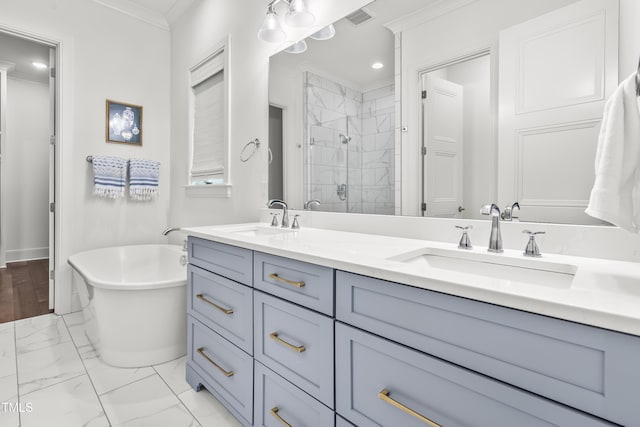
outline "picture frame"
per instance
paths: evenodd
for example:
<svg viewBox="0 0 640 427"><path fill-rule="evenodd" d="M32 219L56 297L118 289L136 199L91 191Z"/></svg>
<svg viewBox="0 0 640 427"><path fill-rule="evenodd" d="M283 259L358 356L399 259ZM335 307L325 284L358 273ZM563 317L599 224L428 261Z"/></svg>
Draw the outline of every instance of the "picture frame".
<svg viewBox="0 0 640 427"><path fill-rule="evenodd" d="M106 99L106 143L121 143L141 146L143 133L142 124L142 119L143 107L136 105Z"/></svg>

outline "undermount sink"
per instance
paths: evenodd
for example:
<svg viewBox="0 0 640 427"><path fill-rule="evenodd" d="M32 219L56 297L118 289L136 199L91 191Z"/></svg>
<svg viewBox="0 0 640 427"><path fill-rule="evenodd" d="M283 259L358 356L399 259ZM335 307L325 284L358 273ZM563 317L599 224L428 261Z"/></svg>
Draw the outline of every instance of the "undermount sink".
<svg viewBox="0 0 640 427"><path fill-rule="evenodd" d="M397 261L422 268L446 270L454 272L472 274L505 281L546 286L557 288L569 288L578 269L572 265L530 258L515 258L497 254L487 254L432 248L423 248L418 250L405 253L389 258L389 260Z"/></svg>
<svg viewBox="0 0 640 427"><path fill-rule="evenodd" d="M256 226L252 226L252 227L233 230L230 230L231 233L243 236L252 237L269 236L273 236L282 235L294 232L296 231L294 230L284 228L270 227Z"/></svg>

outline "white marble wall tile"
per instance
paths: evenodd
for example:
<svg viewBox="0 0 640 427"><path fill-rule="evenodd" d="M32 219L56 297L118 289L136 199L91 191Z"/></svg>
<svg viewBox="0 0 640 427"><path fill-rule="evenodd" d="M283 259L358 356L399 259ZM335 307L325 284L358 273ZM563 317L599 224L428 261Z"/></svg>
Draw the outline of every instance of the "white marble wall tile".
<svg viewBox="0 0 640 427"><path fill-rule="evenodd" d="M386 86L363 93L363 102L371 100L376 100L388 96L394 96L394 85L392 84Z"/></svg>
<svg viewBox="0 0 640 427"><path fill-rule="evenodd" d="M64 426L81 426L94 427L111 426L92 387L88 375L82 375L57 384L21 396L21 404L26 407L27 402L31 404L32 412L22 412L21 417L21 427Z"/></svg>
<svg viewBox="0 0 640 427"><path fill-rule="evenodd" d="M187 356L182 357L159 365L152 366L155 370L167 384L176 395L181 393L190 389L190 385L186 381L186 364Z"/></svg>
<svg viewBox="0 0 640 427"><path fill-rule="evenodd" d="M86 373L77 351L73 343L70 341L36 350L17 354L17 360L19 387L20 394L24 394L59 383Z"/></svg>
<svg viewBox="0 0 640 427"><path fill-rule="evenodd" d="M86 369L94 385L96 392L100 395L142 379L153 375L156 373L152 367L128 368L121 368L112 366L107 364L99 358L97 354L94 354L94 357L90 357L83 360Z"/></svg>
<svg viewBox="0 0 640 427"><path fill-rule="evenodd" d="M394 131L391 130L383 132L377 133L375 136L375 148L377 151L386 150L392 151L395 150L395 138Z"/></svg>
<svg viewBox="0 0 640 427"><path fill-rule="evenodd" d="M335 132L347 133L347 123L346 116L342 115L340 117L334 120L326 121L324 122L324 126L331 129Z"/></svg>
<svg viewBox="0 0 640 427"><path fill-rule="evenodd" d="M307 88L307 102L312 105L316 105L329 110L335 110L335 95L332 93L322 88L311 86Z"/></svg>
<svg viewBox="0 0 640 427"><path fill-rule="evenodd" d="M392 119L391 114L376 115L376 121L377 135L385 134L385 136L393 130ZM386 144L385 146L389 148L393 148L393 145ZM393 143L393 135L391 135L391 139ZM386 137L389 138L389 136Z"/></svg>
<svg viewBox="0 0 640 427"><path fill-rule="evenodd" d="M375 113L375 100L369 100L362 102L362 111L361 116L364 118L373 116Z"/></svg>
<svg viewBox="0 0 640 427"><path fill-rule="evenodd" d="M322 78L315 74L314 73L306 72L306 84L309 86L313 86L322 87Z"/></svg>
<svg viewBox="0 0 640 427"><path fill-rule="evenodd" d="M199 392L190 389L178 395L178 397L182 402L196 418L200 423L202 427L242 427L239 421L216 399L207 391L203 390Z"/></svg>
<svg viewBox="0 0 640 427"><path fill-rule="evenodd" d="M361 162L362 158L359 152L348 152L348 160L347 164L350 172L352 171L350 170L360 170L361 168Z"/></svg>
<svg viewBox="0 0 640 427"><path fill-rule="evenodd" d="M313 145L318 145L329 146L333 145L334 139L334 129L330 127L326 126L311 126L311 136L313 139Z"/></svg>
<svg viewBox="0 0 640 427"><path fill-rule="evenodd" d="M48 314L46 315L15 321L16 345L17 353L23 353L44 348L66 342L70 342L71 338L62 317L54 314Z"/></svg>
<svg viewBox="0 0 640 427"><path fill-rule="evenodd" d="M375 203L370 203L363 200L362 205L362 213L367 214L375 214Z"/></svg>
<svg viewBox="0 0 640 427"><path fill-rule="evenodd" d="M375 186L388 186L393 187L393 177L391 172L391 168L375 168Z"/></svg>
<svg viewBox="0 0 640 427"><path fill-rule="evenodd" d="M363 141L362 150L363 152L367 152L374 151L376 148L376 135L374 134L369 134L371 135L367 135L363 136Z"/></svg>
<svg viewBox="0 0 640 427"><path fill-rule="evenodd" d="M368 118L364 118L362 121L362 134L364 137L372 135L375 135L377 132L377 121L375 116Z"/></svg>
<svg viewBox="0 0 640 427"><path fill-rule="evenodd" d="M100 398L107 415L113 426L139 426L143 425L154 426L191 427L198 426L197 422L181 402L158 375L154 375L106 393Z"/></svg>
<svg viewBox="0 0 640 427"><path fill-rule="evenodd" d="M346 115L347 106L346 105L346 98L342 96L338 95L334 95L334 106L333 110L338 113Z"/></svg>
<svg viewBox="0 0 640 427"><path fill-rule="evenodd" d="M375 109L378 113L379 112L389 109L395 109L395 98L394 93L392 93L388 95L381 98L377 98L375 101Z"/></svg>
<svg viewBox="0 0 640 427"><path fill-rule="evenodd" d="M348 133L350 137L351 135L353 139L354 136L360 136L362 133L362 121L355 115L350 115L347 117Z"/></svg>
<svg viewBox="0 0 640 427"><path fill-rule="evenodd" d="M356 90L347 87L347 92L346 94L349 99L352 99L359 103L362 103L363 99L362 93Z"/></svg>
<svg viewBox="0 0 640 427"><path fill-rule="evenodd" d="M371 186L375 186L376 184L376 178L375 169L373 168L366 168L362 169L362 186L364 187Z"/></svg>
<svg viewBox="0 0 640 427"><path fill-rule="evenodd" d="M345 112L347 116L350 116L357 117L360 113L359 103L354 100L349 98L345 98Z"/></svg>

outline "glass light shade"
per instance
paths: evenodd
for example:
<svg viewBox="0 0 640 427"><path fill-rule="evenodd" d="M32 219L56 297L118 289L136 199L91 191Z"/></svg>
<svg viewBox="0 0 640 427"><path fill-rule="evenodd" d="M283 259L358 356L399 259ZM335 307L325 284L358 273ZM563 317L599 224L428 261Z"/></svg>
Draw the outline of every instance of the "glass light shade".
<svg viewBox="0 0 640 427"><path fill-rule="evenodd" d="M304 27L312 25L315 21L315 17L309 10L304 0L290 0L289 11L286 18L287 24L293 27Z"/></svg>
<svg viewBox="0 0 640 427"><path fill-rule="evenodd" d="M265 41L273 43L280 43L286 40L286 34L279 24L276 14L271 10L269 10L261 27L258 33L259 38Z"/></svg>
<svg viewBox="0 0 640 427"><path fill-rule="evenodd" d="M283 50L288 53L297 54L305 52L307 49L307 45L305 41L306 40L300 40L287 48Z"/></svg>
<svg viewBox="0 0 640 427"><path fill-rule="evenodd" d="M309 36L311 38L317 40L321 40L321 41L330 39L334 36L336 32L334 27L332 23Z"/></svg>

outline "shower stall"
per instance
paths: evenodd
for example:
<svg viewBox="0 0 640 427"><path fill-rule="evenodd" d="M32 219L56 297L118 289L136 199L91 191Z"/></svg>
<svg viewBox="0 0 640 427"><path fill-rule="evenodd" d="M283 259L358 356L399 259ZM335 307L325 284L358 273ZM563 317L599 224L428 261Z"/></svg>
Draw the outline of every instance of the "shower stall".
<svg viewBox="0 0 640 427"><path fill-rule="evenodd" d="M306 141L305 148L305 198L321 200L320 211L389 214L394 214L395 185L394 172L395 148L395 109L393 84L367 92L361 92L306 71L305 76Z"/></svg>

